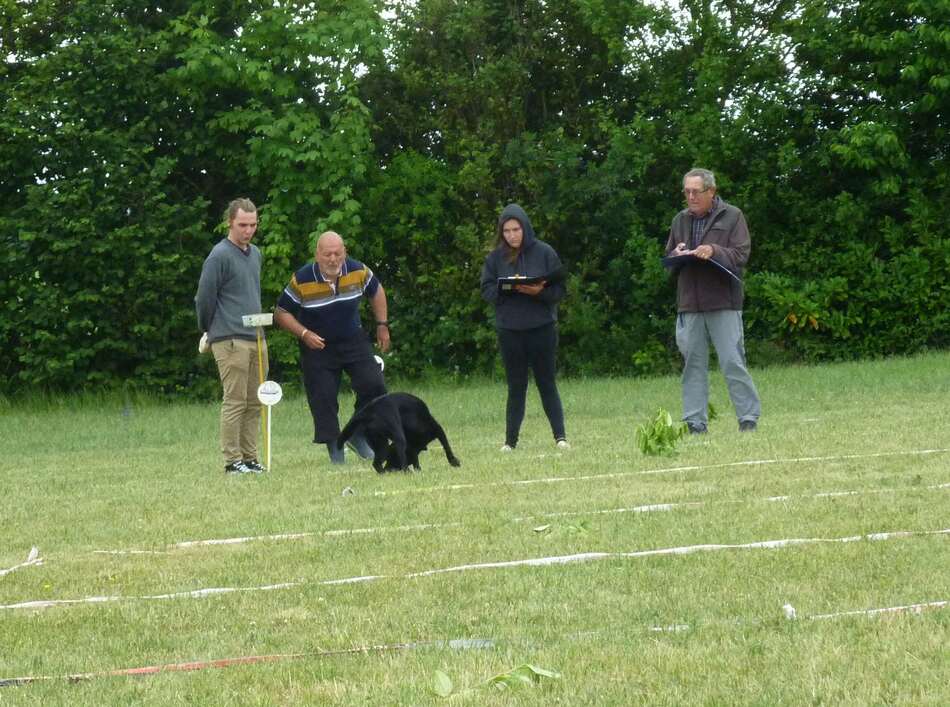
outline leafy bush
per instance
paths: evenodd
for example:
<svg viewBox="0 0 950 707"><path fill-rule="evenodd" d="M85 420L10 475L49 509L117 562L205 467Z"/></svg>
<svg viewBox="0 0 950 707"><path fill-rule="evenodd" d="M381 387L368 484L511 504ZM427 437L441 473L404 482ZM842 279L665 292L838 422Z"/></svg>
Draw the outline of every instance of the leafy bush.
<svg viewBox="0 0 950 707"><path fill-rule="evenodd" d="M652 456L665 455L672 455L676 444L687 432L687 426L685 422L674 423L671 413L663 409L658 409L655 415L647 422L638 426L636 430L636 439L638 447L643 454Z"/></svg>

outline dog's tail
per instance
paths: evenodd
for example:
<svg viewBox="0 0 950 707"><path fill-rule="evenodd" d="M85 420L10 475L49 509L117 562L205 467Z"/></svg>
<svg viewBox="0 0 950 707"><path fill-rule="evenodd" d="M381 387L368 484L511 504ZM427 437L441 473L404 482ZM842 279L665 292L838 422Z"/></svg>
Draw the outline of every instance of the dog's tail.
<svg viewBox="0 0 950 707"><path fill-rule="evenodd" d="M354 434L355 434L362 425L364 421L362 415L361 417L358 413L352 417L337 437L336 444L337 449L342 450L347 440Z"/></svg>
<svg viewBox="0 0 950 707"><path fill-rule="evenodd" d="M446 435L440 424L432 417L432 420L436 434L446 454L447 459L451 466L456 467L461 466L461 462L455 455L452 450Z"/></svg>

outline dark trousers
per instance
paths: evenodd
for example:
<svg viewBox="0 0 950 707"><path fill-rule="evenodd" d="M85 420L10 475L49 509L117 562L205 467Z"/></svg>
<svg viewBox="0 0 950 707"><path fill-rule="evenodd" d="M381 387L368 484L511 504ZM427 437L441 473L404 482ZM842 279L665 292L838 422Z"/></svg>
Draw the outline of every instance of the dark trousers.
<svg viewBox="0 0 950 707"><path fill-rule="evenodd" d="M387 392L382 372L374 357L372 347L363 331L343 341L328 342L324 349L314 350L302 345L300 359L305 389L314 424L314 442L326 443L334 441L340 433L338 397L343 371L347 373L356 396L355 411L375 398Z"/></svg>
<svg viewBox="0 0 950 707"><path fill-rule="evenodd" d="M506 409L506 444L513 447L517 444L521 425L524 419L529 368L533 373L536 385L539 391L544 411L548 419L555 439L565 438L564 414L555 380L556 370L556 353L558 337L556 325L552 323L535 329L523 330L498 329L497 333L502 359L505 367L508 390Z"/></svg>

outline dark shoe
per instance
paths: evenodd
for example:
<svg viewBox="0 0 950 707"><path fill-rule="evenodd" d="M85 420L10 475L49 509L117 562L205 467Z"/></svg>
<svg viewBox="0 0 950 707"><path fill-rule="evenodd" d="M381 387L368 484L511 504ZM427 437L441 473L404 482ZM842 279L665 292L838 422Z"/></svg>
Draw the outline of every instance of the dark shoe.
<svg viewBox="0 0 950 707"><path fill-rule="evenodd" d="M699 423L688 422L687 425L689 433L694 435L707 433L707 427L705 424Z"/></svg>
<svg viewBox="0 0 950 707"><path fill-rule="evenodd" d="M757 422L754 420L745 420L739 422L739 432L745 432L756 431L757 427Z"/></svg>
<svg viewBox="0 0 950 707"><path fill-rule="evenodd" d="M249 460L243 460L245 465L251 472L260 474L266 471L265 467L259 463L256 459L251 459Z"/></svg>
<svg viewBox="0 0 950 707"><path fill-rule="evenodd" d="M375 456L373 449L369 445L366 439L361 435L354 435L345 443L349 448L362 458L370 461L374 460Z"/></svg>
<svg viewBox="0 0 950 707"><path fill-rule="evenodd" d="M326 444L332 464L345 464L345 457L344 450L337 447L335 440Z"/></svg>
<svg viewBox="0 0 950 707"><path fill-rule="evenodd" d="M239 460L227 464L224 469L226 474L240 474L253 473L252 469L248 467L244 461Z"/></svg>

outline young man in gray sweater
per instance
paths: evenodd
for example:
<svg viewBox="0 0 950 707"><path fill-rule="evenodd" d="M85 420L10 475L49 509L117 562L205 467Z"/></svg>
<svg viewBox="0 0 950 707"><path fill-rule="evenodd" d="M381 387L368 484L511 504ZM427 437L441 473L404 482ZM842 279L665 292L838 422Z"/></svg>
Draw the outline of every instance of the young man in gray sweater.
<svg viewBox="0 0 950 707"><path fill-rule="evenodd" d="M261 408L256 392L261 378L256 328L243 326L242 316L261 312L260 280L262 257L259 249L250 243L257 229L257 208L250 200L241 198L231 202L227 209L228 236L215 245L203 265L195 300L199 329L205 332L217 365L223 389L223 399L220 418L220 438L226 474L261 473L265 469L258 461L257 445ZM263 364L263 377L267 377L268 355L264 341L260 360Z"/></svg>

